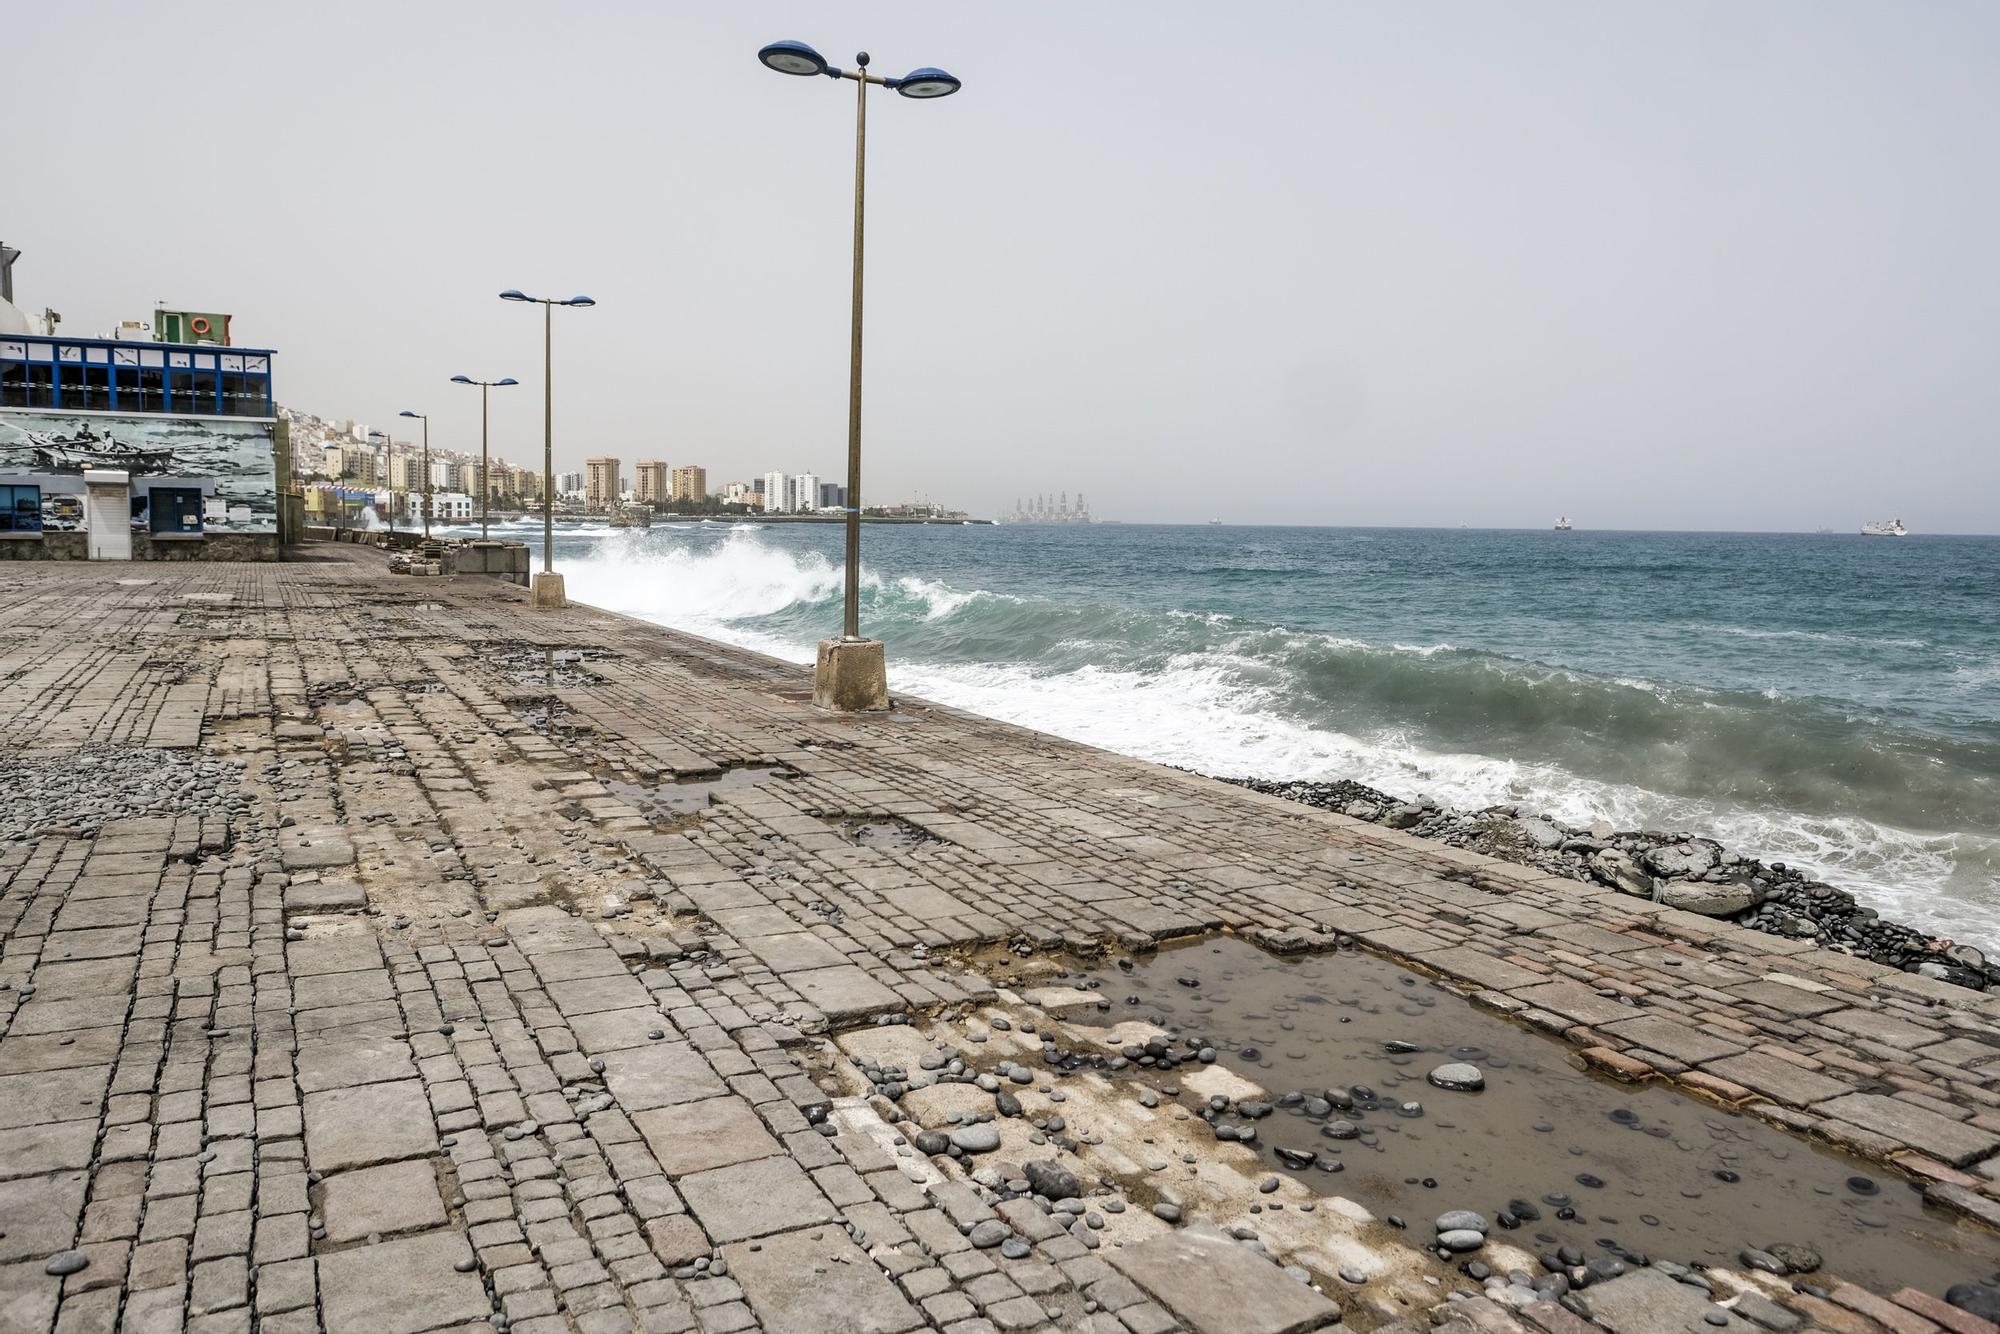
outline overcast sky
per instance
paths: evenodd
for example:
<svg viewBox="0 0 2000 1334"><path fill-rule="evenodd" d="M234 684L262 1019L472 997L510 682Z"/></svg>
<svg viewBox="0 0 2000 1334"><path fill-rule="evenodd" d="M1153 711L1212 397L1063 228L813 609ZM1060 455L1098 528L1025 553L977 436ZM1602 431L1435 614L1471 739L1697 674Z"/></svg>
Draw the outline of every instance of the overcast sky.
<svg viewBox="0 0 2000 1334"><path fill-rule="evenodd" d="M499 303L499 289L596 297L597 309L556 312L557 466L597 453L706 465L712 484L769 470L844 472L853 84L777 76L754 59L764 40L795 36L843 66L864 46L884 73L936 63L966 82L942 102L871 97L866 446L870 500L927 496L989 514L1026 492L1081 489L1111 519L1543 527L1562 512L1582 527L1809 529L1898 515L1920 532L2000 531L2000 6L1990 3L1094 4L100 4L12 4L3 23L12 149L0 167L0 238L23 249L16 296L86 334L168 305L233 312L238 342L278 348L279 400L304 411L389 425L404 406L434 413L433 444L477 447L477 395L447 377L516 375L525 387L495 393L495 450L518 463L540 458L540 311Z"/></svg>

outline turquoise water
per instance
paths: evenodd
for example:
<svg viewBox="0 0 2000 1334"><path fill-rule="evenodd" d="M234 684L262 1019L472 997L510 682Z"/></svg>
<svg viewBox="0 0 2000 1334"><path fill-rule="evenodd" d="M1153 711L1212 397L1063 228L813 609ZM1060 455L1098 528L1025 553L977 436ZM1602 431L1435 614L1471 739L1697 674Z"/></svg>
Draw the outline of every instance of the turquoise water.
<svg viewBox="0 0 2000 1334"><path fill-rule="evenodd" d="M2000 538L1970 538L1134 526L1056 527L869 527L865 532L863 628L889 642L892 686L1123 752L1230 776L1357 779L1394 792L1475 806L1510 801L1573 821L1706 832L1743 851L1808 867L1890 915L1984 946L2000 940ZM558 559L577 598L802 661L839 622L840 532L836 527L695 525L632 532L576 526L558 533Z"/></svg>

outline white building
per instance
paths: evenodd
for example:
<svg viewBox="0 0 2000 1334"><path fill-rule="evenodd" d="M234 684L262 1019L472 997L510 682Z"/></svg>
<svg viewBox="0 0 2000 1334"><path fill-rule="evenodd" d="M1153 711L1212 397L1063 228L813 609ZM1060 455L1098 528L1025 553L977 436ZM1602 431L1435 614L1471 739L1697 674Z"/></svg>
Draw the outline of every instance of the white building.
<svg viewBox="0 0 2000 1334"><path fill-rule="evenodd" d="M453 491L434 493L431 499L434 507L432 517L434 522L458 522L469 521L475 517L476 509L474 499L465 493Z"/></svg>
<svg viewBox="0 0 2000 1334"><path fill-rule="evenodd" d="M809 472L793 475L789 478L790 488L790 503L788 508L794 512L812 512L818 508L818 494L819 480L816 475Z"/></svg>
<svg viewBox="0 0 2000 1334"><path fill-rule="evenodd" d="M788 491L786 474L774 471L766 473L763 497L765 510L775 512L790 512L792 508Z"/></svg>

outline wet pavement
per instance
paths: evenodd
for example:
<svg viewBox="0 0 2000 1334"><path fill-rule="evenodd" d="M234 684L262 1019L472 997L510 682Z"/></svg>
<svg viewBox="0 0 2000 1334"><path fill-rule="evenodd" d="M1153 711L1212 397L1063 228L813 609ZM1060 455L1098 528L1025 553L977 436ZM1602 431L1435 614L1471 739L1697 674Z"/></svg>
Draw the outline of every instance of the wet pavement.
<svg viewBox="0 0 2000 1334"><path fill-rule="evenodd" d="M1804 1246L1820 1252L1829 1271L1871 1286L1910 1284L1936 1291L1991 1273L2000 1263L2000 1239L1926 1207L1917 1188L1901 1176L1661 1087L1629 1087L1572 1067L1568 1047L1511 1023L1388 961L1354 952L1281 960L1240 939L1227 938L1163 951L1126 971L1107 965L1089 974L1111 1007L1078 1022L1148 1021L1214 1048L1218 1062L1269 1090L1272 1113L1258 1119L1221 1114L1219 1124L1255 1126L1255 1145L1273 1166L1409 1223L1413 1236L1427 1238L1433 1217L1454 1209L1526 1215L1506 1239L1536 1253L1574 1246L1590 1256L1643 1254L1649 1258L1740 1267L1743 1249ZM1478 1092L1452 1091L1428 1083L1434 1068L1461 1061L1478 1067L1485 1084ZM1199 1060L1173 1071L1140 1072L1163 1091L1199 1068ZM1332 1089L1340 1106L1279 1105L1288 1092L1322 1099ZM1192 1110L1208 1110L1207 1101L1183 1089L1178 1100ZM1314 1155L1312 1164L1295 1168L1278 1150Z"/></svg>

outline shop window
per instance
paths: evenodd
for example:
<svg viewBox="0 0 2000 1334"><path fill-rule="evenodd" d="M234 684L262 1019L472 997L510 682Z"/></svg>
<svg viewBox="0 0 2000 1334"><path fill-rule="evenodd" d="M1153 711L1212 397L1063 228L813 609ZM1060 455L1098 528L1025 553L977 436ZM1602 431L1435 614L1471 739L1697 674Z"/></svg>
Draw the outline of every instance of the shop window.
<svg viewBox="0 0 2000 1334"><path fill-rule="evenodd" d="M54 407L54 370L53 363L11 360L0 361L0 406L17 407Z"/></svg>
<svg viewBox="0 0 2000 1334"><path fill-rule="evenodd" d="M85 365L64 363L61 368L61 406L67 409L99 411L109 410L111 403L111 369L104 365Z"/></svg>
<svg viewBox="0 0 2000 1334"><path fill-rule="evenodd" d="M203 530L203 502L201 490L194 488L170 488L156 487L149 489L150 529L154 534L200 534Z"/></svg>
<svg viewBox="0 0 2000 1334"><path fill-rule="evenodd" d="M169 411L191 415L217 415L217 372L210 370L177 369L172 371L168 387Z"/></svg>
<svg viewBox="0 0 2000 1334"><path fill-rule="evenodd" d="M221 376L222 410L225 415L254 416L270 416L268 394L268 377L224 369Z"/></svg>
<svg viewBox="0 0 2000 1334"><path fill-rule="evenodd" d="M40 487L31 485L0 485L0 532L25 532L38 533L43 530Z"/></svg>
<svg viewBox="0 0 2000 1334"><path fill-rule="evenodd" d="M165 372L161 368L120 366L117 370L116 388L118 409L122 412L163 412L166 407Z"/></svg>

